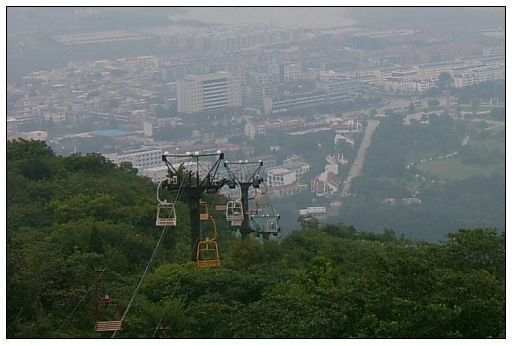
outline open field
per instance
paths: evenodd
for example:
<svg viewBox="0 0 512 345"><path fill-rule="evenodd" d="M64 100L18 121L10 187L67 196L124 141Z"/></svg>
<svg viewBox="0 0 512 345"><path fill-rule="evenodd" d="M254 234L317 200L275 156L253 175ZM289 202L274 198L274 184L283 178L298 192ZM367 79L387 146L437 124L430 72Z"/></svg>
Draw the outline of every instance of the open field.
<svg viewBox="0 0 512 345"><path fill-rule="evenodd" d="M487 165L469 165L462 162L460 158L456 157L453 157L448 159L428 161L419 164L417 167L422 172L433 175L439 178L444 178L454 180L463 180L474 176L481 175L491 176L496 173L503 174L504 172L504 163Z"/></svg>
<svg viewBox="0 0 512 345"><path fill-rule="evenodd" d="M484 148L490 150L497 150L502 153L504 154L505 152L505 146L504 139L502 138L498 138L488 137L486 138L479 138L470 142L470 147L479 147ZM498 132L503 131L503 127L497 127L490 129L494 132Z"/></svg>
<svg viewBox="0 0 512 345"><path fill-rule="evenodd" d="M492 109L496 107L500 107L500 106L485 104L480 104L478 107L478 112L483 111L489 111L494 110ZM471 104L459 104L458 107L459 107L461 111L473 111L473 108Z"/></svg>

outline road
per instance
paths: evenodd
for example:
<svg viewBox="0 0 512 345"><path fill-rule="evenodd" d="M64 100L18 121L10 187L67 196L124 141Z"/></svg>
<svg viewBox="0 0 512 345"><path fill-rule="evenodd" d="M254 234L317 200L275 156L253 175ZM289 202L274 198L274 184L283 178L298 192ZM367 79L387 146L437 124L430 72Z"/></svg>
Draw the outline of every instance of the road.
<svg viewBox="0 0 512 345"><path fill-rule="evenodd" d="M380 122L376 120L368 120L368 123L364 133L364 136L358 150L356 157L347 177L341 195L342 199L343 198L349 195L352 179L360 174L362 170L364 162L366 151L371 143L371 138L375 130Z"/></svg>

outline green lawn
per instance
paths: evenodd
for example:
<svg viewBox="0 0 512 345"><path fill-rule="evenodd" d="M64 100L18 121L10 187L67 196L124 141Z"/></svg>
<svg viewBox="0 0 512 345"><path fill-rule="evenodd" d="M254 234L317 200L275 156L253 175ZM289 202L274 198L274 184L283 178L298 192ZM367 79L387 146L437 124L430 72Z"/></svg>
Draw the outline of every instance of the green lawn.
<svg viewBox="0 0 512 345"><path fill-rule="evenodd" d="M433 175L439 178L444 178L454 180L461 180L480 175L485 175L490 176L495 173L504 174L504 163L483 166L477 165L469 165L462 162L461 159L456 156L448 159L431 161L421 163L416 167L422 172Z"/></svg>
<svg viewBox="0 0 512 345"><path fill-rule="evenodd" d="M496 106L492 105L484 104L480 104L477 111L487 111L491 110ZM460 110L465 111L472 111L473 109L473 108L471 104L467 105L459 105Z"/></svg>
<svg viewBox="0 0 512 345"><path fill-rule="evenodd" d="M470 138L469 143L469 147L479 147L484 148L490 150L497 150L504 154L505 152L505 145L504 138L498 138L488 137L486 138L478 138L476 139ZM489 130L489 134L504 131L504 127L499 127L490 131Z"/></svg>

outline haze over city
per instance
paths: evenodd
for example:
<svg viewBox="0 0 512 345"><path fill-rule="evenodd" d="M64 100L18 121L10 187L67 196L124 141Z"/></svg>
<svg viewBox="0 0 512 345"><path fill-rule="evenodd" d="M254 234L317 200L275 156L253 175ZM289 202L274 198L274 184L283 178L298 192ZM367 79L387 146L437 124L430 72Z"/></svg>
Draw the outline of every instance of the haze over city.
<svg viewBox="0 0 512 345"><path fill-rule="evenodd" d="M504 337L503 274L505 214L505 7L7 7L7 219L10 299L8 303L8 337L92 337L96 336L209 338L298 337L338 338L349 337ZM391 286L383 315L366 305L347 307L339 282L344 273L360 274L381 255L391 262L411 259L411 273L404 273L391 264L371 274L372 280L384 271L407 281L421 262L431 265L419 274L423 277L436 266L439 282L464 280L439 272L471 267L466 282L483 284L478 272L489 274L488 293L477 307L487 310L488 322L470 313L466 325L452 295L441 296L426 290L403 302L418 321L434 309L435 320L424 333L390 310L402 310ZM275 313L270 295L296 299L290 291L303 291L302 302L324 290L333 294L322 301L339 309L318 309L312 304L258 333L248 326L254 315L244 314L242 305ZM228 295L219 303L216 292L191 298L177 277L197 274L185 266L191 261L206 272L225 266L238 289L256 291L253 296ZM102 280L99 268L118 254L121 262L105 280L123 299L118 304L103 296L88 304L81 294L89 288L81 280ZM39 258L49 255L72 273L75 284L55 275L56 287L45 281L41 272L28 270L32 250ZM199 326L199 308L226 312L228 327ZM138 290L149 271L149 283L123 334L132 285ZM283 331L294 317L301 321L314 309L315 327L298 326L294 334ZM38 304L23 292L25 277L13 267L27 268L28 281L36 281ZM463 260L456 254L474 250L471 258L493 252L492 260ZM249 283L240 278L249 266L262 281ZM98 320L101 308L110 306L109 321ZM71 309L84 322L73 322L63 315ZM425 302L434 294L438 300L434 306ZM88 319L87 311L96 310L96 320ZM125 312L115 317L112 305ZM131 249L122 249L125 236ZM85 309L73 308L76 299ZM159 283L177 290L162 290ZM337 326L336 319L350 320ZM44 271L56 273L50 264ZM200 278L189 284L200 286Z"/></svg>

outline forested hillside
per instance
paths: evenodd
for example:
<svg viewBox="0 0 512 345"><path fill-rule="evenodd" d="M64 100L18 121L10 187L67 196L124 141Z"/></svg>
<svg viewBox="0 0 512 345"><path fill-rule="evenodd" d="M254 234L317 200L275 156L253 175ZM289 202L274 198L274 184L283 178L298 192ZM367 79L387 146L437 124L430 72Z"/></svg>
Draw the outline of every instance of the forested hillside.
<svg viewBox="0 0 512 345"><path fill-rule="evenodd" d="M505 235L492 229L456 230L440 243L413 242L396 236L389 229L379 234L356 231L352 226L336 225L320 226L314 221L304 222L301 229L278 241L241 240L232 235L220 213L216 215L220 230L219 240L222 260L221 269L198 269L190 259L189 220L185 205L177 205L178 226L166 233L151 267L117 337L124 338L168 337L173 338L413 338L505 337ZM101 292L117 300L124 311L150 258L161 231L154 226L156 208L155 185L137 175L130 166L116 167L99 155L93 154L56 157L44 143L20 140L7 143L7 336L11 338L108 337L94 331L96 313L95 269L104 269ZM101 317L117 317L111 309Z"/></svg>

